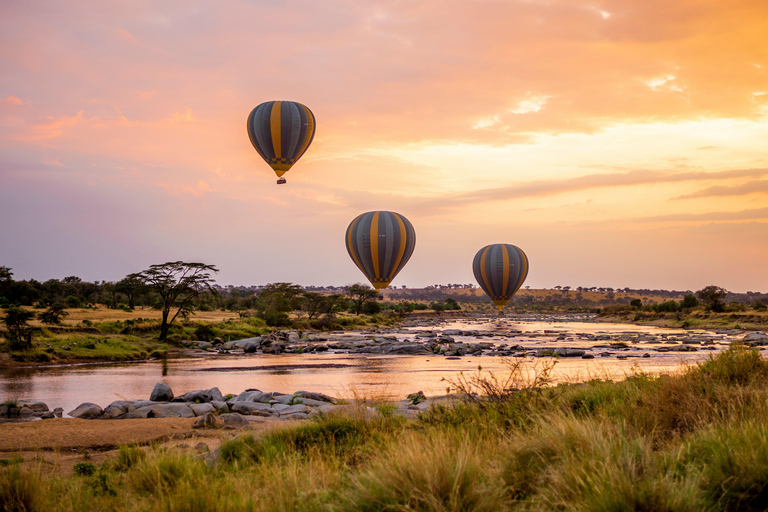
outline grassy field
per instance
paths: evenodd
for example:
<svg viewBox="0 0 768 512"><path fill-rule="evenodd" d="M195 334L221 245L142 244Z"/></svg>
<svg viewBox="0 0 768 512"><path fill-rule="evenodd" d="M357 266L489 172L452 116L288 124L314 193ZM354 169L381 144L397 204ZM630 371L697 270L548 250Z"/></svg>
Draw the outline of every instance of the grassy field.
<svg viewBox="0 0 768 512"><path fill-rule="evenodd" d="M99 510L132 511L289 511L294 510L393 511L752 511L768 509L768 363L755 351L733 348L699 365L669 376L635 375L622 382L594 381L582 384L546 387L546 371L536 381L526 380L514 365L500 380L481 373L464 380L463 391L485 391L484 396L431 409L414 421L392 414L388 403L365 403L351 414L323 417L256 436L236 432L220 447L218 462L210 465L193 451L127 446L100 466L79 462L72 477L54 475L45 464L23 466L10 455L0 469L0 510L52 511Z"/></svg>

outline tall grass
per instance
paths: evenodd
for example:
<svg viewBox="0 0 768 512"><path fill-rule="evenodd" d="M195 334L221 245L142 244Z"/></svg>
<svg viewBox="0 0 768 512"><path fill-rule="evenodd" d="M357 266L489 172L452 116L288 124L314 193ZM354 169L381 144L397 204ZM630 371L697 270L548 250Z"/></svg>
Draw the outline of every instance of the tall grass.
<svg viewBox="0 0 768 512"><path fill-rule="evenodd" d="M531 375L523 366L511 366L512 376L500 375L489 379L482 373L465 376L462 391L449 406L433 408L416 421L406 421L381 409L370 409L371 400L354 399L345 414L324 416L257 435L247 433L234 436L221 445L219 463L211 464L193 453L154 447L126 446L92 474L61 478L12 462L0 469L0 510L226 511L359 510L446 511L472 510L555 511L726 511L768 509L768 364L756 351L737 347L674 374L657 378L639 372L622 382L595 380L585 383L542 387L545 375Z"/></svg>

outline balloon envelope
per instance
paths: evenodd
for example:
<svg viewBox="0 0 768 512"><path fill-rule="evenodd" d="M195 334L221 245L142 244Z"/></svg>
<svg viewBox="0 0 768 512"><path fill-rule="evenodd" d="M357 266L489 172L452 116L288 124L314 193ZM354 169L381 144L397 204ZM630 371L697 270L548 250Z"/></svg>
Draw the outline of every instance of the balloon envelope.
<svg viewBox="0 0 768 512"><path fill-rule="evenodd" d="M296 102L288 101L269 101L259 105L252 110L247 121L247 129L250 140L253 146L259 154L272 168L279 178L289 170L304 153L312 142L316 127L315 117L308 107Z"/></svg>
<svg viewBox="0 0 768 512"><path fill-rule="evenodd" d="M410 222L403 216L397 213L386 211L372 211L360 215L353 220L347 229L345 239L347 250L353 261L368 279L377 291L388 287L390 283L404 266L412 255L415 245L415 232Z"/></svg>
<svg viewBox="0 0 768 512"><path fill-rule="evenodd" d="M475 256L473 262L473 273L480 286L501 311L524 282L528 272L528 259L524 252L516 246L508 244L493 244L482 248Z"/></svg>

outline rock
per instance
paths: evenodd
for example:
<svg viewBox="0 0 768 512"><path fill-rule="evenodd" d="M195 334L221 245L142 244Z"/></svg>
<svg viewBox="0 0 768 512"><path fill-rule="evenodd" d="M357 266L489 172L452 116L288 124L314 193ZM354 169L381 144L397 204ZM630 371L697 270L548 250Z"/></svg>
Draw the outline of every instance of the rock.
<svg viewBox="0 0 768 512"><path fill-rule="evenodd" d="M246 401L251 402L263 402L268 403L271 398L271 395L263 393L258 390L248 390L239 394L234 400L236 402Z"/></svg>
<svg viewBox="0 0 768 512"><path fill-rule="evenodd" d="M310 409L306 405L301 404L289 406L283 410L279 411L280 416L293 414L297 413L301 413L305 414L309 413Z"/></svg>
<svg viewBox="0 0 768 512"><path fill-rule="evenodd" d="M63 408L59 407L58 407L54 409L53 412L56 417L61 418L63 414Z"/></svg>
<svg viewBox="0 0 768 512"><path fill-rule="evenodd" d="M188 404L189 408L194 412L195 416L199 416L201 417L208 414L212 414L216 410L212 404L205 402L207 403L196 404L198 403Z"/></svg>
<svg viewBox="0 0 768 512"><path fill-rule="evenodd" d="M41 419L51 419L55 417L56 417L53 411L45 411L47 412L43 412L40 416Z"/></svg>
<svg viewBox="0 0 768 512"><path fill-rule="evenodd" d="M19 408L19 413L18 413L20 417L28 417L33 415L34 411L28 407L27 406L23 406Z"/></svg>
<svg viewBox="0 0 768 512"><path fill-rule="evenodd" d="M197 390L186 393L173 399L172 402L192 402L199 403L224 400L219 388L215 387L207 390Z"/></svg>
<svg viewBox="0 0 768 512"><path fill-rule="evenodd" d="M114 419L137 410L138 408L150 406L157 404L157 402L144 400L136 401L121 401L114 401L105 408L102 414L102 419Z"/></svg>
<svg viewBox="0 0 768 512"><path fill-rule="evenodd" d="M580 357L582 357L582 359L594 359L594 355L590 354L584 354L584 355Z"/></svg>
<svg viewBox="0 0 768 512"><path fill-rule="evenodd" d="M170 386L168 384L161 382L156 383L150 396L150 401L161 402L168 402L175 398Z"/></svg>
<svg viewBox="0 0 768 512"><path fill-rule="evenodd" d="M335 399L327 395L320 393L311 392L303 391L298 391L294 393L294 397L301 397L324 402L330 403L334 403Z"/></svg>
<svg viewBox="0 0 768 512"><path fill-rule="evenodd" d="M219 425L216 416L212 413L209 412L201 416L193 423L192 428L198 429L201 428L219 428Z"/></svg>
<svg viewBox="0 0 768 512"><path fill-rule="evenodd" d="M161 403L150 406L142 407L130 413L126 414L126 418L152 418L175 417L196 417L193 411L186 403Z"/></svg>
<svg viewBox="0 0 768 512"><path fill-rule="evenodd" d="M34 412L43 412L49 410L48 405L42 402L28 401L18 401L17 403L19 407L25 406Z"/></svg>
<svg viewBox="0 0 768 512"><path fill-rule="evenodd" d="M302 420L310 418L308 413L304 413L298 412L299 413L294 413L285 415L281 414L280 417L281 420Z"/></svg>
<svg viewBox="0 0 768 512"><path fill-rule="evenodd" d="M205 350L203 349L213 348L213 344L209 342L203 341L202 341L198 343L197 348Z"/></svg>
<svg viewBox="0 0 768 512"><path fill-rule="evenodd" d="M214 409L218 412L229 412L229 407L227 403L223 401L218 401L214 400L210 402L210 405L214 407Z"/></svg>
<svg viewBox="0 0 768 512"><path fill-rule="evenodd" d="M581 357L585 355L585 351L581 349L563 348L557 348L553 351L555 355L563 357Z"/></svg>
<svg viewBox="0 0 768 512"><path fill-rule="evenodd" d="M267 416L271 416L275 411L269 405L258 402L241 402L240 401L233 403L232 412L246 415Z"/></svg>
<svg viewBox="0 0 768 512"><path fill-rule="evenodd" d="M201 441L202 442L198 442L195 446L195 450L199 453L209 452L210 451L209 446L205 443Z"/></svg>
<svg viewBox="0 0 768 512"><path fill-rule="evenodd" d="M240 414L223 414L218 418L224 421L224 428L240 428L247 427L249 422Z"/></svg>
<svg viewBox="0 0 768 512"><path fill-rule="evenodd" d="M243 348L244 353L255 353L258 349L260 346L260 342L253 341L249 341L245 343L239 348Z"/></svg>
<svg viewBox="0 0 768 512"><path fill-rule="evenodd" d="M69 412L68 415L75 418L86 419L90 419L97 418L101 416L103 412L102 408L96 404L90 403L84 403L80 405L74 410Z"/></svg>

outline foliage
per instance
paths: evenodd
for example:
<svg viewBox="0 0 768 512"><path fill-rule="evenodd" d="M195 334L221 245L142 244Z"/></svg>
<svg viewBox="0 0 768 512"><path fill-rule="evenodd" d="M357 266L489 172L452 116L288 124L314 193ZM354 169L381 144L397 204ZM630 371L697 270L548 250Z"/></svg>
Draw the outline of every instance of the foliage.
<svg viewBox="0 0 768 512"><path fill-rule="evenodd" d="M360 315L363 311L363 306L368 303L374 301L380 297L379 293L368 285L360 283L356 283L349 287L347 294L353 304L354 312L355 314Z"/></svg>
<svg viewBox="0 0 768 512"><path fill-rule="evenodd" d="M36 313L19 307L11 307L6 312L3 322L6 326L8 334L7 335L11 344L11 349L30 349L32 346L32 338L34 328L28 325L29 321L36 317Z"/></svg>
<svg viewBox="0 0 768 512"><path fill-rule="evenodd" d="M190 263L178 261L153 265L140 273L128 275L128 278L141 280L156 293L159 298L158 308L162 313L159 339L164 342L167 338L169 327L180 316L186 318L193 309L194 301L205 291L216 293L212 287L213 280L211 273L219 272L214 266L201 263ZM171 310L176 309L175 313L171 317Z"/></svg>
<svg viewBox="0 0 768 512"><path fill-rule="evenodd" d="M723 312L725 309L725 305L723 300L726 296L728 292L724 289L713 285L710 285L696 292L696 295L707 308L714 312Z"/></svg>
<svg viewBox="0 0 768 512"><path fill-rule="evenodd" d="M65 309L64 305L60 303L57 303L52 305L47 309L39 315L41 321L46 324L53 325L57 325L61 324L62 319L69 314Z"/></svg>
<svg viewBox="0 0 768 512"><path fill-rule="evenodd" d="M694 294L686 294L681 302L680 307L684 309L687 308L695 308L699 306L700 302Z"/></svg>

